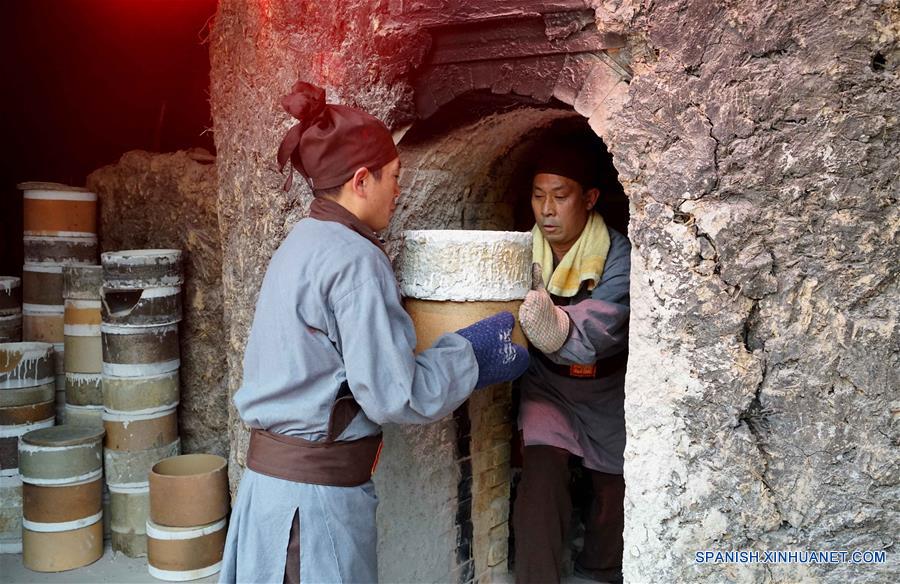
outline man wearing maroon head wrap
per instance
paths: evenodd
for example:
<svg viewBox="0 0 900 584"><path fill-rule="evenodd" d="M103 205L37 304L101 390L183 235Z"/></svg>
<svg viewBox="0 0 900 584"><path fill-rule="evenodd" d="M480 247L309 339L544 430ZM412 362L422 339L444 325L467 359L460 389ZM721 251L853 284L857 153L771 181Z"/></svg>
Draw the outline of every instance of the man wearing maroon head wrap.
<svg viewBox="0 0 900 584"><path fill-rule="evenodd" d="M436 421L456 409L475 388L514 379L527 369L528 351L508 341L514 320L510 313L501 313L439 338L431 348L414 355L415 335L411 319L404 310L391 266L376 232L387 227L399 196L398 180L400 161L389 131L379 120L359 109L326 103L324 90L300 81L282 101L286 110L301 121L286 134L277 155L282 167L290 160L316 194L308 218L299 222L274 254L261 287L244 359L243 384L232 399L243 421L252 429L246 467L232 512L220 577L220 582L377 582L375 510L377 503L372 480L381 446L381 424L388 422L415 424Z"/></svg>
<svg viewBox="0 0 900 584"><path fill-rule="evenodd" d="M549 143L533 168L531 203L535 219L533 253L536 264L534 289L527 295L518 313L522 328L531 343L532 363L527 373L519 380L520 404L519 425L524 438L523 469L514 506L516 580L518 584L559 582L572 509L570 494L570 461L579 458L593 486L593 497L585 519L584 547L574 563L578 575L603 582L621 582L624 512L623 456L625 443L624 384L627 355L629 307L630 244L625 236L607 227L601 215L592 209L601 194L596 187L592 162L574 143Z"/></svg>

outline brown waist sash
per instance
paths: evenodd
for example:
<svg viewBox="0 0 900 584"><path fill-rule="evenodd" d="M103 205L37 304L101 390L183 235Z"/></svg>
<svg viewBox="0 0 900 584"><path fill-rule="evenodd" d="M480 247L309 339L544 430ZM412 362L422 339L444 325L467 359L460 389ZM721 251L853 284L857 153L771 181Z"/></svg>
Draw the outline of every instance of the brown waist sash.
<svg viewBox="0 0 900 584"><path fill-rule="evenodd" d="M345 487L357 486L369 481L376 468L382 445L382 434L347 442L314 442L291 436L252 429L247 459L247 467L262 474L294 482Z"/></svg>
<svg viewBox="0 0 900 584"><path fill-rule="evenodd" d="M382 446L382 434L351 441L335 441L360 409L345 383L341 389L331 411L328 434L324 441L316 442L259 429L252 429L247 457L247 467L261 474L300 483L347 487L358 486L370 480L377 466Z"/></svg>

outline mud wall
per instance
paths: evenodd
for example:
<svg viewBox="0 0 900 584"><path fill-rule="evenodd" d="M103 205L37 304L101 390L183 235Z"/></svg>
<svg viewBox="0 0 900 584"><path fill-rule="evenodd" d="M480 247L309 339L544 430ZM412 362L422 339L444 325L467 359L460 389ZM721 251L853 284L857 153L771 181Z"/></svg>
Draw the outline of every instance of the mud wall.
<svg viewBox="0 0 900 584"><path fill-rule="evenodd" d="M174 248L183 250L185 283L182 289L183 319L179 328L181 350L179 426L184 453L204 452L226 455L229 449L227 435L223 430L227 425L227 372L225 366L226 342L222 296L221 269L223 260L217 213L215 158L199 149L194 151L157 154L140 151L128 152L115 164L104 167L88 175L87 186L99 195L101 213L100 242L102 251L147 248Z"/></svg>

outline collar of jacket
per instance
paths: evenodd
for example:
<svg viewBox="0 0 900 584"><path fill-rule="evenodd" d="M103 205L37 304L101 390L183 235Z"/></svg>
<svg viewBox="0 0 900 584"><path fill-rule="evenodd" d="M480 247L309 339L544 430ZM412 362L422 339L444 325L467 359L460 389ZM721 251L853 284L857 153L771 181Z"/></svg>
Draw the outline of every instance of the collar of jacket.
<svg viewBox="0 0 900 584"><path fill-rule="evenodd" d="M330 199L323 197L315 197L310 208L310 217L319 220L336 222L345 226L356 232L374 244L387 256L383 240L373 231L352 213L338 203Z"/></svg>

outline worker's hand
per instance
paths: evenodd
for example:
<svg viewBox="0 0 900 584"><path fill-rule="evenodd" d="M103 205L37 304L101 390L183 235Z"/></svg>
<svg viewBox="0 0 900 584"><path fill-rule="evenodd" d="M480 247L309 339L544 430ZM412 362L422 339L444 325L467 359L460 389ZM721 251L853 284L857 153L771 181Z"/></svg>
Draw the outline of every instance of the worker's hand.
<svg viewBox="0 0 900 584"><path fill-rule="evenodd" d="M483 387L512 380L522 375L528 369L529 357L527 349L510 341L515 320L511 312L501 312L486 318L456 332L471 343L479 368L476 388Z"/></svg>
<svg viewBox="0 0 900 584"><path fill-rule="evenodd" d="M554 353L562 347L569 335L571 322L566 312L554 305L552 300L543 283L541 265L535 262L532 267L532 290L528 292L519 310L519 321L524 333L533 346L544 353Z"/></svg>

